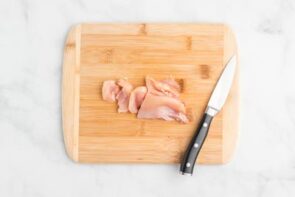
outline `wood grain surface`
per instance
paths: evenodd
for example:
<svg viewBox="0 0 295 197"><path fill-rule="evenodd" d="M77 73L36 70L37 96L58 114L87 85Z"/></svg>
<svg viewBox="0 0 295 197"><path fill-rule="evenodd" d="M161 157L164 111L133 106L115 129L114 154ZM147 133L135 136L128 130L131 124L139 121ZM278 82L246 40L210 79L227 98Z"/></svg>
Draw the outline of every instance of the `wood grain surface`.
<svg viewBox="0 0 295 197"><path fill-rule="evenodd" d="M63 96L62 100L64 137L67 153L74 161L89 163L179 163L188 143L191 138L204 111L211 93L225 64L236 51L236 44L234 36L229 27L221 24L79 24L70 30L65 46L63 72ZM181 99L185 102L191 120L189 124L181 124L177 122L168 122L161 120L139 120L134 114L126 113L118 114L116 104L108 103L102 100L101 89L103 81L110 79L118 79L127 77L133 85L144 85L144 78L147 74L157 79L162 79L172 76L181 84ZM239 100L238 71L230 95L223 109L213 121L211 128L197 162L205 164L219 164L228 162L233 154L237 140L239 113Z"/></svg>

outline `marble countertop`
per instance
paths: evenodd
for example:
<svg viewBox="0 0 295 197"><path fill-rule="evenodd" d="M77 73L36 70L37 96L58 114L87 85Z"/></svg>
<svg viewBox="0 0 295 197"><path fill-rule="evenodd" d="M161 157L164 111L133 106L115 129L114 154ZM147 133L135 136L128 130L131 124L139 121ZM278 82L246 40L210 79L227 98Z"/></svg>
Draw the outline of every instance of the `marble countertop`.
<svg viewBox="0 0 295 197"><path fill-rule="evenodd" d="M111 0L107 1L89 0L57 0L47 1L25 0L0 0L0 58L1 62L0 81L0 196L7 197L85 196L90 197L130 196L153 197L191 196L264 197L286 197L295 195L295 2L291 0L210 0L206 1L196 0L185 1L169 0ZM66 34L71 25L83 22L144 22L220 22L229 24L236 34L240 52L241 106L241 124L239 144L233 162L223 166L198 166L197 171L193 177L179 176L177 165L81 165L73 163L65 154L61 123L61 72L63 48Z"/></svg>

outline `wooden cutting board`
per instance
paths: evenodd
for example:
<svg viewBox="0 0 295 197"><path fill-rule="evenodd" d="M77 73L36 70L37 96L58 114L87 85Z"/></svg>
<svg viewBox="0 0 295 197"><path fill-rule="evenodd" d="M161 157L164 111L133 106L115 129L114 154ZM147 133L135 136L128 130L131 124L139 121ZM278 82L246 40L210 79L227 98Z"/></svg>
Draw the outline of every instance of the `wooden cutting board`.
<svg viewBox="0 0 295 197"><path fill-rule="evenodd" d="M77 162L102 163L179 163L188 144L205 109L211 93L225 64L236 50L235 38L229 27L219 24L81 24L71 28L65 45L63 71L63 94L62 103L64 139L67 152L70 158ZM118 113L116 104L108 103L102 100L101 93L102 84L104 80L126 78L135 86L144 84L144 78L147 74L157 79L164 79L172 75L182 86L181 98L185 103L191 116L191 122L187 124L181 124L177 122L169 122L161 120L138 120L135 115L128 113ZM207 164L217 164L229 162L234 150L237 138L239 110L238 101L238 79L237 74L230 95L223 109L214 120L197 162Z"/></svg>

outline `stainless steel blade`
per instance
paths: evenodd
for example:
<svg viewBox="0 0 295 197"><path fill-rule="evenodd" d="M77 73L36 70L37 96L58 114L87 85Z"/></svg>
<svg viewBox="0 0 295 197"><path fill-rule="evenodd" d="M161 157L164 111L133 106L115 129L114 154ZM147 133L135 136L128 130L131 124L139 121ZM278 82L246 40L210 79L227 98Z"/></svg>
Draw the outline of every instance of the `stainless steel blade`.
<svg viewBox="0 0 295 197"><path fill-rule="evenodd" d="M225 67L213 91L209 101L207 109L207 113L213 116L219 111L220 111L226 100L230 91L232 84L234 78L237 61L237 58L235 54L229 61Z"/></svg>

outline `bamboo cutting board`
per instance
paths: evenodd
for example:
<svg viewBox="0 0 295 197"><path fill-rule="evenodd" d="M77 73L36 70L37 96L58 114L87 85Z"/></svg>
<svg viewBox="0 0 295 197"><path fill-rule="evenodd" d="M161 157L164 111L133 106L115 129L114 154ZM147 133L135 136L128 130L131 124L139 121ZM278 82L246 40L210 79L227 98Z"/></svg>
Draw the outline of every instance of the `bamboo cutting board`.
<svg viewBox="0 0 295 197"><path fill-rule="evenodd" d="M92 163L179 163L186 148L204 111L212 91L225 64L236 50L236 43L232 32L226 25L190 24L80 24L71 29L67 38L64 54L63 77L63 96L62 101L64 137L67 153L74 161ZM118 113L116 104L108 103L102 100L101 89L103 81L110 79L128 78L130 82L136 86L144 84L144 78L147 74L157 79L163 79L172 75L182 86L181 99L185 102L192 121L188 124L181 124L177 122L169 122L161 120L137 120L135 115L128 113ZM235 148L238 130L238 79L237 74L229 97L223 109L214 120L197 162L207 164L225 163L229 161Z"/></svg>

